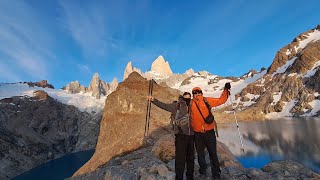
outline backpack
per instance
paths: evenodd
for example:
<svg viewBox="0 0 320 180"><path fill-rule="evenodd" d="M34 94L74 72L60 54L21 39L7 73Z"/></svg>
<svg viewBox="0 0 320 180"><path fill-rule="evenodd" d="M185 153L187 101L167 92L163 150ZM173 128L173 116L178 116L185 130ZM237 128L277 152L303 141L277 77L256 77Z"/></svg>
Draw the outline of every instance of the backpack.
<svg viewBox="0 0 320 180"><path fill-rule="evenodd" d="M189 115L187 112L186 116L181 117L183 118L177 119L179 114L180 103L179 101L175 101L172 103L176 103L176 107L174 113L171 113L170 118L170 123L172 127L173 130L175 125L177 125L180 129L180 126L188 125L186 124L189 123Z"/></svg>

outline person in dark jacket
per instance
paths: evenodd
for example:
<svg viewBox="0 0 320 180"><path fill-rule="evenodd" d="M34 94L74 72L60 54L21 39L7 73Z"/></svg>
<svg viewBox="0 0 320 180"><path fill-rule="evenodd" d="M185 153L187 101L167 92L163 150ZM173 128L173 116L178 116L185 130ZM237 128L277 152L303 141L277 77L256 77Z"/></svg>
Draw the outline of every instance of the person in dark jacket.
<svg viewBox="0 0 320 180"><path fill-rule="evenodd" d="M172 113L172 119L173 127L175 134L175 164L176 180L182 180L184 174L185 164L187 164L187 170L186 174L187 180L194 180L194 136L193 138L194 133L191 122L190 115L190 107L191 95L188 91L183 94L184 95L179 97L179 100L169 104L164 103L156 99L151 96L147 97L152 101L152 103L161 108Z"/></svg>

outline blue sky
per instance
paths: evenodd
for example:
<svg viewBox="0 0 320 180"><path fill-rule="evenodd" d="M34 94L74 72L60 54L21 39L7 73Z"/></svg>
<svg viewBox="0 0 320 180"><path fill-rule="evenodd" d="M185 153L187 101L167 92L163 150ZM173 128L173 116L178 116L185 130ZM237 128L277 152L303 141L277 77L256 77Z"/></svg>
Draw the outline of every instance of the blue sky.
<svg viewBox="0 0 320 180"><path fill-rule="evenodd" d="M163 55L175 73L184 73L187 69L192 68L196 71L203 70L222 76L239 76L251 69L260 70L261 67L269 67L276 53L280 48L289 43L299 34L320 24L320 0L307 0L303 1L289 0L238 0L220 1L210 0L206 1L170 0L141 0L93 1L68 0L54 1L32 0L0 0L0 82L35 81L46 79L56 87L60 88L71 81L77 80L87 87L95 71L100 74L101 79L110 82L115 76L121 81L125 67L130 60L135 67L145 71L150 70L151 64L159 55Z"/></svg>

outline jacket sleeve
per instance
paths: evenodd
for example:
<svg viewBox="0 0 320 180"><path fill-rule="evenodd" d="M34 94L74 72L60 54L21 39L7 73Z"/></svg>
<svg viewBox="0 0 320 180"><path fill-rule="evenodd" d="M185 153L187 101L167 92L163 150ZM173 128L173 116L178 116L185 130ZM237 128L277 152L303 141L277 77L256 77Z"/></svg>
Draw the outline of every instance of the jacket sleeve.
<svg viewBox="0 0 320 180"><path fill-rule="evenodd" d="M228 100L229 95L229 91L225 89L222 93L220 97L219 98L215 98L209 97L206 98L209 103L211 107L215 107L220 105L224 103Z"/></svg>
<svg viewBox="0 0 320 180"><path fill-rule="evenodd" d="M170 112L173 113L174 113L174 112L176 108L176 103L172 103L170 104L164 103L154 98L155 99L151 102L160 108Z"/></svg>

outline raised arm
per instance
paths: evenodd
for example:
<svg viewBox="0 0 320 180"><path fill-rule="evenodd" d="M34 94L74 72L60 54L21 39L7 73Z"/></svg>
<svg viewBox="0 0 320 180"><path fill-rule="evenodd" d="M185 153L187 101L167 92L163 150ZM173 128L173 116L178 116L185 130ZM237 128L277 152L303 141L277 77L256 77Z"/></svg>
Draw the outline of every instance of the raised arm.
<svg viewBox="0 0 320 180"><path fill-rule="evenodd" d="M229 95L229 91L231 88L231 87L230 83L226 83L224 89L224 90L219 98L215 98L209 97L206 98L211 106L211 107L215 107L220 105L224 103L228 100Z"/></svg>
<svg viewBox="0 0 320 180"><path fill-rule="evenodd" d="M170 104L164 103L154 98L153 97L153 101L152 99L151 102L160 108L170 112L173 113L174 113L174 112L176 108L176 103L172 103Z"/></svg>

